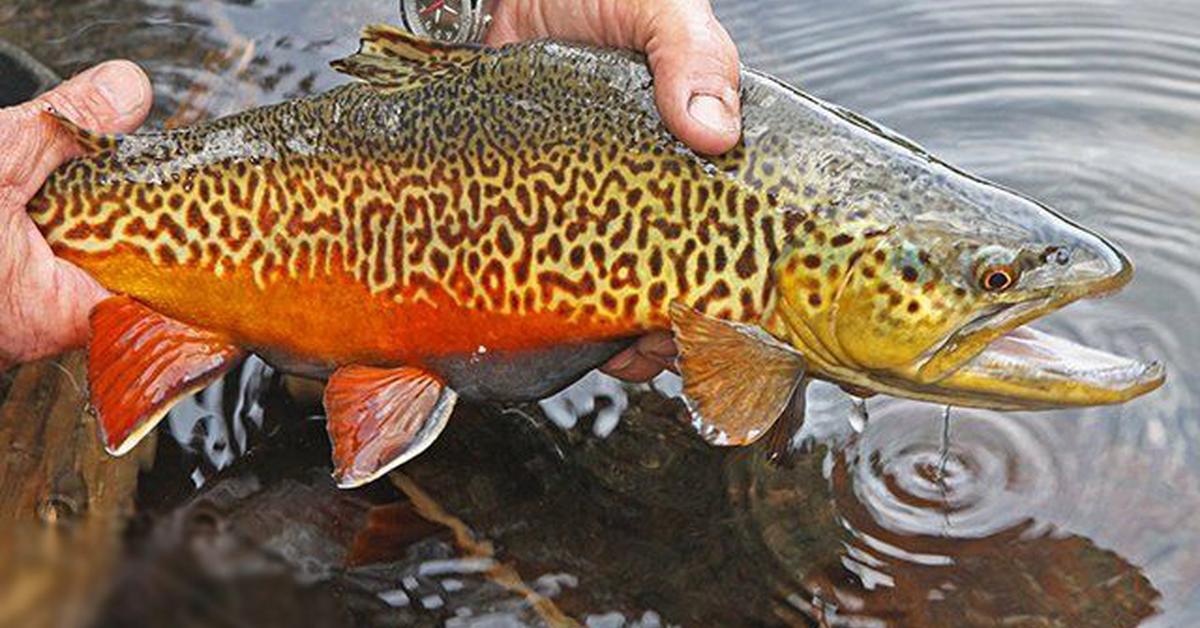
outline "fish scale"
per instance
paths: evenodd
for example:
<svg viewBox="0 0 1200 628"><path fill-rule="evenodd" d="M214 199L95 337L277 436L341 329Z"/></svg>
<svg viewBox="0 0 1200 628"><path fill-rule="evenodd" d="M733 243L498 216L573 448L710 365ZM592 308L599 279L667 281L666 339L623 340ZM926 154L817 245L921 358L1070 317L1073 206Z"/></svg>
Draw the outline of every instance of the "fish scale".
<svg viewBox="0 0 1200 628"><path fill-rule="evenodd" d="M329 379L325 398L338 483L357 487L423 452L444 428L459 394L474 399L534 399L562 387L653 329L674 331L687 406L703 436L717 445L745 444L764 438L781 453L803 419L803 389L809 378L825 378L852 389L984 407L1033 409L1123 401L1161 385L1162 369L1055 341L992 342L1075 299L1116 289L1130 277L1129 261L1107 242L1035 202L948 167L902 137L750 69L741 72L743 139L724 156L700 156L670 134L655 110L652 77L639 54L543 41L490 48L438 44L385 26L371 26L356 54L333 65L361 82L183 129L118 137L100 136L57 118L86 151L53 174L27 208L57 255L81 267L116 294L93 311L89 374L102 437L111 452L125 453L160 420L174 400L213 379L250 351L287 371Z"/></svg>

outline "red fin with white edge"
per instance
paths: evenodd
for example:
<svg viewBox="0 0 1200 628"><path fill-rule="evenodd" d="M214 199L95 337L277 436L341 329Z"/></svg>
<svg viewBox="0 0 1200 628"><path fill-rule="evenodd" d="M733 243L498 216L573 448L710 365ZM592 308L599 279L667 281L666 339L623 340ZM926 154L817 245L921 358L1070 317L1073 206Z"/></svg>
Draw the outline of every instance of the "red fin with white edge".
<svg viewBox="0 0 1200 628"><path fill-rule="evenodd" d="M92 310L89 318L91 334L88 350L88 382L92 409L98 420L102 440L109 453L120 456L128 452L160 422L176 401L199 390L215 380L245 355L244 351L214 333L192 327L161 315L127 296L115 296L103 301Z"/></svg>
<svg viewBox="0 0 1200 628"><path fill-rule="evenodd" d="M406 367L387 369L353 365L339 368L330 378L323 398L328 418L327 427L333 446L334 477L340 488L352 488L369 483L416 456L430 446L445 427L458 396L436 375L420 368Z"/></svg>

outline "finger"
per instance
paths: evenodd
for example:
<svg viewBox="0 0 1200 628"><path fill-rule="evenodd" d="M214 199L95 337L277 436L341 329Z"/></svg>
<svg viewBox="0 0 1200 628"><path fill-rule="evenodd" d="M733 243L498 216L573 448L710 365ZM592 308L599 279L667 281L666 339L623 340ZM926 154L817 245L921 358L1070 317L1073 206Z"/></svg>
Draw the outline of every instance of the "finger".
<svg viewBox="0 0 1200 628"><path fill-rule="evenodd" d="M635 345L636 350L643 355L665 362L673 359L678 355L678 350L674 342L673 333L666 331L656 331L645 335L639 338Z"/></svg>
<svg viewBox="0 0 1200 628"><path fill-rule="evenodd" d="M10 358L27 361L55 354L67 348L82 346L86 342L88 334L88 315L94 305L110 295L98 282L79 268L65 261L55 259L32 222L18 214L21 219L0 234L0 257L8 256L9 260L0 260L0 286L5 286L12 300L0 308L0 319L6 319L11 326L8 330L0 330L0 347L19 348L20 353Z"/></svg>
<svg viewBox="0 0 1200 628"><path fill-rule="evenodd" d="M0 341L18 354L3 357L10 361L35 359L82 343L87 333L87 314L93 304L104 297L107 292L81 270L65 262L55 260L33 223L24 215L24 206L57 165L80 151L72 136L42 114L50 107L85 128L101 133L126 132L135 129L148 113L153 95L145 74L132 62L109 62L83 72L29 103L0 110L0 201L0 253L8 258L0 261L0 271L11 296L30 300L34 303L8 303L4 313L12 322L9 331L18 334L16 338L0 335Z"/></svg>
<svg viewBox="0 0 1200 628"><path fill-rule="evenodd" d="M599 369L605 372L611 374L619 373L625 369L639 357L636 346L631 346L619 352L602 365Z"/></svg>
<svg viewBox="0 0 1200 628"><path fill-rule="evenodd" d="M563 40L583 42L606 46L635 48L639 47L633 39L632 17L635 12L635 3L624 0L506 0L498 3L484 38L485 44L498 46L519 41L546 37Z"/></svg>
<svg viewBox="0 0 1200 628"><path fill-rule="evenodd" d="M639 18L639 30L654 78L656 103L669 130L699 153L718 154L734 148L741 134L739 86L740 67L737 49L704 0L673 0L641 4L644 15Z"/></svg>
<svg viewBox="0 0 1200 628"><path fill-rule="evenodd" d="M661 361L640 354L631 347L620 354L601 367L601 371L616 378L631 382L645 382L651 380L664 370L665 366Z"/></svg>
<svg viewBox="0 0 1200 628"><path fill-rule="evenodd" d="M738 92L740 69L737 50L729 35L716 19L707 0L661 0L642 2L623 0L507 0L499 4L486 38L489 44L498 45L536 37L550 37L645 51L655 79L655 99L667 127L694 150L708 154L723 153L736 145L740 136L740 104Z"/></svg>
<svg viewBox="0 0 1200 628"><path fill-rule="evenodd" d="M631 346L616 355L600 368L603 372L627 381L642 382L651 380L664 370L672 368L675 357L677 353L672 334L665 331L656 331L642 336Z"/></svg>
<svg viewBox="0 0 1200 628"><path fill-rule="evenodd" d="M86 70L32 101L0 111L0 144L6 148L0 156L0 190L18 194L20 205L31 196L54 168L77 153L79 149L69 134L42 115L50 107L60 114L86 129L102 133L128 132L138 128L151 107L152 93L148 78L138 66L128 61L110 61Z"/></svg>

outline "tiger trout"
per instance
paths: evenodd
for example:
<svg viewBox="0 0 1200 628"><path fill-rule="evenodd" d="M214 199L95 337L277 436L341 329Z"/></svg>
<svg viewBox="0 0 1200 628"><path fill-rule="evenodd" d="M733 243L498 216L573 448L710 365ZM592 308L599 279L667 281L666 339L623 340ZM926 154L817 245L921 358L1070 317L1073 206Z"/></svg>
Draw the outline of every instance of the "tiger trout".
<svg viewBox="0 0 1200 628"><path fill-rule="evenodd" d="M87 153L57 170L27 209L58 255L84 269L115 294L90 314L89 389L105 446L115 455L127 452L154 427L175 401L210 382L251 351L285 371L328 380L324 398L337 482L349 488L371 481L426 449L442 431L457 399L524 400L546 397L653 330L673 330L680 352L677 365L694 425L713 444L743 446L773 432L789 436L803 419L804 383L816 377L853 389L954 405L1023 411L1122 402L1154 389L1164 381L1164 368L1091 349L1023 326L1071 302L1115 291L1131 279L1132 264L1113 244L1032 200L952 168L902 137L752 69L742 70L743 135L738 147L716 158L695 154L667 131L654 106L651 75L639 54L544 41L491 48L437 44L386 26L370 26L357 53L332 65L357 80L320 95L259 108L188 128L123 136L99 136L49 112Z"/></svg>

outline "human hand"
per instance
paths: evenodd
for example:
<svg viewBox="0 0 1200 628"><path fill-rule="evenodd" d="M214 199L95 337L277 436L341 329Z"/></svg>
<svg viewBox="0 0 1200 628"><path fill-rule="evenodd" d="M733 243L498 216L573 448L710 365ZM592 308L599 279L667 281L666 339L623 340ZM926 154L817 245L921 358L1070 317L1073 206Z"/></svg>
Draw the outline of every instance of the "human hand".
<svg viewBox="0 0 1200 628"><path fill-rule="evenodd" d="M485 40L492 46L537 37L550 37L645 51L654 77L656 103L668 129L695 150L707 154L719 154L732 148L740 138L739 60L737 50L725 29L718 23L707 0L500 0ZM628 381L647 381L672 364L676 350L669 332L656 332L646 336L607 362L601 370Z"/></svg>
<svg viewBox="0 0 1200 628"><path fill-rule="evenodd" d="M127 61L111 61L89 69L32 101L0 110L0 371L14 363L42 358L86 342L88 314L94 305L109 295L98 283L74 265L56 258L24 208L55 168L80 152L73 138L41 114L50 107L85 128L106 133L131 132L141 124L150 109L153 94L148 79L136 65Z"/></svg>
<svg viewBox="0 0 1200 628"><path fill-rule="evenodd" d="M740 136L739 61L737 49L729 35L717 20L707 0L499 0L485 39L489 45L499 45L531 38L546 37L638 50L646 53L655 82L654 87L657 106L669 130L696 151L707 154L721 154L733 148Z"/></svg>

